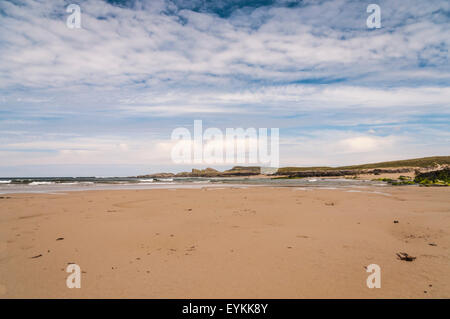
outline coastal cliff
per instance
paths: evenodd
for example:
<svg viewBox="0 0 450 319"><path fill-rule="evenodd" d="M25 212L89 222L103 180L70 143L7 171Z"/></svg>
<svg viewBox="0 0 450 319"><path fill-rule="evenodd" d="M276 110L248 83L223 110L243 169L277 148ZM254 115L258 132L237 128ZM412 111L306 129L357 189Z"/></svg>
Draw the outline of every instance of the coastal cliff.
<svg viewBox="0 0 450 319"><path fill-rule="evenodd" d="M415 175L450 168L450 156L437 156L435 157L430 157L404 160L338 167L282 167L272 173L265 173L264 169L258 166L236 166L228 170L222 172L212 168L200 169L194 169L190 172L172 173L158 173L136 176L139 178L162 178L185 177L222 177L253 176L258 175L269 176L277 178L292 178L315 177L342 177L347 176L356 177L360 175L403 174Z"/></svg>
<svg viewBox="0 0 450 319"><path fill-rule="evenodd" d="M365 174L375 175L386 174L399 173L397 174L414 172L416 168L402 168L398 169L344 169L338 169L316 170L310 170L294 171L288 172L278 171L275 175L291 177L291 178L298 177L334 177L351 176L355 176Z"/></svg>
<svg viewBox="0 0 450 319"><path fill-rule="evenodd" d="M190 172L183 172L175 174L173 173L159 173L137 176L139 178L162 178L185 177L225 177L248 176L252 176L261 174L261 168L256 166L247 167L243 166L236 166L228 170L221 172L212 168L201 169L194 169Z"/></svg>

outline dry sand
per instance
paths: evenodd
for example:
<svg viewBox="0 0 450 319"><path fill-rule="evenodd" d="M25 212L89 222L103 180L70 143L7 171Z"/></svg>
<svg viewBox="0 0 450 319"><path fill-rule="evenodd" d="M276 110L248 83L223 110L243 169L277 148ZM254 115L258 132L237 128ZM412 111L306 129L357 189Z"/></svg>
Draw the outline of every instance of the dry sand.
<svg viewBox="0 0 450 319"><path fill-rule="evenodd" d="M450 188L396 187L387 186L355 193L342 190L307 190L296 188L253 187L249 188L72 192L63 195L49 194L29 194L1 195L0 202L0 298L32 297L83 298L123 297L130 298L321 298L450 298ZM81 289L68 289L66 285L68 263L77 263L82 269ZM378 264L381 268L381 288L367 289L365 265ZM418 258L412 262L402 261L395 256L400 251Z"/></svg>
<svg viewBox="0 0 450 319"><path fill-rule="evenodd" d="M408 172L406 173L382 173L377 175L371 174L363 174L357 175L357 179L365 180L380 179L386 178L393 179L397 179L401 176L405 176L409 177L413 180L414 180L415 174L414 172ZM352 176L347 176L347 178L352 178Z"/></svg>

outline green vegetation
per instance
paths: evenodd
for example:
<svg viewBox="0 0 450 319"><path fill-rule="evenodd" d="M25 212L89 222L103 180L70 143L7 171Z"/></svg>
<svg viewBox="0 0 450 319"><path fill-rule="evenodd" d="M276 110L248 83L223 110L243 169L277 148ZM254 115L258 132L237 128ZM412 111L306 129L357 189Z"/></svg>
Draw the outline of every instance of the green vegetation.
<svg viewBox="0 0 450 319"><path fill-rule="evenodd" d="M409 176L401 176L397 179L383 178L373 179L373 181L381 181L386 182L392 185L398 186L399 185L413 185L418 184L424 186L450 186L450 168L424 173L417 174L413 181Z"/></svg>
<svg viewBox="0 0 450 319"><path fill-rule="evenodd" d="M388 178L380 178L376 179L372 179L372 181L381 181L390 183L395 181L395 180Z"/></svg>
<svg viewBox="0 0 450 319"><path fill-rule="evenodd" d="M388 168L411 167L418 167L422 168L427 167L432 167L438 165L443 165L445 164L450 165L450 156L436 156L434 157L429 157L413 159L393 161L358 165L347 166L337 167L284 167L277 170L279 174L285 173L298 172L313 170L333 170L356 169L371 169Z"/></svg>
<svg viewBox="0 0 450 319"><path fill-rule="evenodd" d="M340 169L365 169L386 168L409 167L431 167L437 165L450 164L450 156L437 156L433 157L429 157L413 159L393 161L376 163L359 165L348 166L340 167Z"/></svg>
<svg viewBox="0 0 450 319"><path fill-rule="evenodd" d="M449 168L441 170L429 172L427 173L423 173L417 174L414 180L414 182L424 186L450 186L450 170Z"/></svg>
<svg viewBox="0 0 450 319"><path fill-rule="evenodd" d="M406 185L415 185L415 182L411 180L406 180L408 181L394 181L390 182L390 184L395 186Z"/></svg>
<svg viewBox="0 0 450 319"><path fill-rule="evenodd" d="M398 180L394 180L389 183L392 185L414 185L415 183L410 176L406 176L400 175L402 176L399 176Z"/></svg>
<svg viewBox="0 0 450 319"><path fill-rule="evenodd" d="M337 168L327 167L281 167L283 168L279 168L277 172L282 174L286 173L295 172L308 171L315 170L319 171L326 170L333 170Z"/></svg>
<svg viewBox="0 0 450 319"><path fill-rule="evenodd" d="M400 176L399 179L383 178L373 179L373 181L381 181L386 182L392 185L398 186L403 185L414 185L415 183L410 177L404 176Z"/></svg>

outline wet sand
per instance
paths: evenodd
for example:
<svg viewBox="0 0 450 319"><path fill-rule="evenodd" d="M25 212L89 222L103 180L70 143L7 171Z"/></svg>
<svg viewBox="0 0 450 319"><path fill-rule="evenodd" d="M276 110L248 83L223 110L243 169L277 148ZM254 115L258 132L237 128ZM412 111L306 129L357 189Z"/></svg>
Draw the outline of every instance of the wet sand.
<svg viewBox="0 0 450 319"><path fill-rule="evenodd" d="M450 298L450 188L400 187L387 186L350 192L346 189L328 190L275 187L98 191L74 192L63 194L26 194L0 195L0 298L317 298ZM80 289L66 287L66 266L71 263L77 263L82 269ZM381 268L381 288L369 289L366 284L368 274L364 268L370 264L378 264ZM396 255L401 251L417 258L411 262L399 260Z"/></svg>

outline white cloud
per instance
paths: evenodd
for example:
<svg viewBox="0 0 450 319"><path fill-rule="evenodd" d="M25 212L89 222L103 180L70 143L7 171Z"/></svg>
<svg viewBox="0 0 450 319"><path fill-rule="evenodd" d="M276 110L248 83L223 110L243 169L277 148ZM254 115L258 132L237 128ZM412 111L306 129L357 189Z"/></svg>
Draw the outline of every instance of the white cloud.
<svg viewBox="0 0 450 319"><path fill-rule="evenodd" d="M316 75L333 76L343 67L347 68L345 76L357 76L375 71L386 76L391 72L401 73L405 70L404 66L416 64L419 58L444 65L449 60L447 54L449 25L431 20L434 13L449 6L444 2L435 1L425 10L419 1L410 0L407 12L417 13L418 7L425 11L407 24L397 26L394 33L388 27L377 32L369 32L360 22L365 20L365 7L341 0L336 6L329 2L296 8L261 7L249 15L236 15L227 20L210 14L183 10L178 13L187 22L181 23L179 17L161 14L160 10L167 6L160 2L149 9L148 4L141 10L138 5L133 9L114 6L99 0L90 0L81 3L82 13L82 29L68 29L65 24L65 2L61 0L51 2L32 0L19 6L8 2L2 2L1 7L5 13L2 23L5 27L0 38L3 43L0 71L3 75L0 84L4 89L16 85L42 88L55 87L60 88L79 85L110 86L116 87L142 81L162 85L168 80L182 86L186 80L214 81L215 76L232 79L239 78L253 80L288 81L305 78L311 75L307 70L314 68ZM393 5L387 2L381 5L388 12ZM433 70L431 76L439 75L440 70ZM348 13L350 7L355 10L352 14ZM251 23L259 27L250 27Z"/></svg>
<svg viewBox="0 0 450 319"><path fill-rule="evenodd" d="M384 137L362 136L347 138L338 142L338 145L343 147L344 151L353 152L357 152L382 151L387 147L391 147L394 143L395 139L391 137Z"/></svg>

